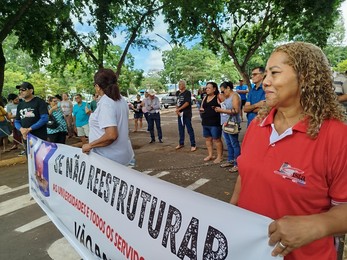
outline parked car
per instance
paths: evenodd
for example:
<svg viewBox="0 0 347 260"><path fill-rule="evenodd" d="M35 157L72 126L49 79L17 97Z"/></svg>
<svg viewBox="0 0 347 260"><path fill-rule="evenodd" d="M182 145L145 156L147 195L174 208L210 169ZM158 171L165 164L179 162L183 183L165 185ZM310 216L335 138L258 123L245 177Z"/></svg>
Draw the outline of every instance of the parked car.
<svg viewBox="0 0 347 260"><path fill-rule="evenodd" d="M170 106L175 106L177 103L177 99L176 92L171 92L165 96L164 95L161 99L161 103L164 108L168 108ZM191 98L191 103L192 105L196 104L196 99L195 95L192 95Z"/></svg>
<svg viewBox="0 0 347 260"><path fill-rule="evenodd" d="M170 106L175 106L177 103L177 99L176 92L171 92L166 95L167 96L162 97L161 102L165 109L166 107L166 109Z"/></svg>

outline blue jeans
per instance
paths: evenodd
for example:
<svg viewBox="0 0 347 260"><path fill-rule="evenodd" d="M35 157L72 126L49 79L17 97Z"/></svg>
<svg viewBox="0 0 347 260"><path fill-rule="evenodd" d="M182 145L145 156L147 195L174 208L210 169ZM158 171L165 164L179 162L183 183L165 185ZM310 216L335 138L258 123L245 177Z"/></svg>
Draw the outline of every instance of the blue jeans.
<svg viewBox="0 0 347 260"><path fill-rule="evenodd" d="M229 162L233 161L235 166L237 166L237 158L240 154L240 146L238 138L239 134L230 134L226 133L223 131L224 138L227 146L228 152L228 162Z"/></svg>
<svg viewBox="0 0 347 260"><path fill-rule="evenodd" d="M196 146L194 130L193 129L191 121L191 117L189 117L183 116L183 125L180 116L178 116L178 123L179 139L179 143L180 145L184 145L185 133L185 126L187 127L187 131L189 135L190 139L191 147L195 147Z"/></svg>
<svg viewBox="0 0 347 260"><path fill-rule="evenodd" d="M155 140L154 131L154 123L155 123L157 130L158 135L158 139L161 140L162 138L162 132L160 118L160 113L148 113L148 128L150 133L151 139L151 140Z"/></svg>

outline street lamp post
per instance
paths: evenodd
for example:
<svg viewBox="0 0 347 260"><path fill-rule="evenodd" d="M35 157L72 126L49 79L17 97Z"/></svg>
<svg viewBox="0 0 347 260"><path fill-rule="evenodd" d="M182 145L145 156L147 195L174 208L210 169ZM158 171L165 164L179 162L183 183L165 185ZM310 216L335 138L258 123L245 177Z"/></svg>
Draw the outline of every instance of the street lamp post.
<svg viewBox="0 0 347 260"><path fill-rule="evenodd" d="M160 35L156 33L154 34L163 40L168 43L171 49L172 50L173 50L173 46L172 45L167 39ZM174 71L173 71L175 78L175 80L176 81L176 76L177 76L176 72L176 68L174 65ZM176 87L176 83L177 82L174 82L175 91L177 91ZM171 74L170 72L169 77L171 82L171 80L170 74Z"/></svg>

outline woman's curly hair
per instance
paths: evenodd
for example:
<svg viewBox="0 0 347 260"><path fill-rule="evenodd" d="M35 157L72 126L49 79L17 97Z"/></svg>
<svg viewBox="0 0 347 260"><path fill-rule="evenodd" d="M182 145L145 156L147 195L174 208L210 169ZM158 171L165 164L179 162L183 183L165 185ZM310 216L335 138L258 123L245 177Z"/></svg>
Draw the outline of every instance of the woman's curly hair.
<svg viewBox="0 0 347 260"><path fill-rule="evenodd" d="M326 57L320 48L312 44L303 42L295 42L291 43L285 44L276 48L273 53L278 52L283 52L288 56L287 64L292 67L297 74L298 83L301 90L301 98L300 102L304 112L303 116L307 118L309 123L308 124L307 134L312 138L317 137L321 126L324 120L329 119L334 119L342 121L346 119L342 105L338 102L337 97L334 91L332 73L328 61ZM263 119L269 112L271 108L264 108L259 114L259 119Z"/></svg>

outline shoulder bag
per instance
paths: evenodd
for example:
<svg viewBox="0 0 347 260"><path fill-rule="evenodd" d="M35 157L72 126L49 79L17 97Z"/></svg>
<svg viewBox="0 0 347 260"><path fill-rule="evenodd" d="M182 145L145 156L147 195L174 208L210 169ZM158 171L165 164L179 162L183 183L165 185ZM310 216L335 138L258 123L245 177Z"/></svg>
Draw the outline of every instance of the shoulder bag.
<svg viewBox="0 0 347 260"><path fill-rule="evenodd" d="M52 115L54 114L50 114L48 120L47 125L46 123L47 128L54 129L56 129L59 125L54 116Z"/></svg>
<svg viewBox="0 0 347 260"><path fill-rule="evenodd" d="M230 116L226 122L222 125L222 128L225 133L232 134L237 134L239 133L241 129L240 124L236 122L236 120L235 116L231 115Z"/></svg>

